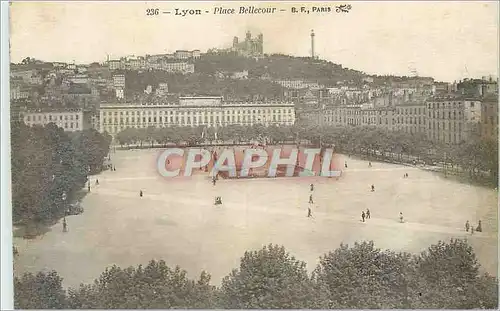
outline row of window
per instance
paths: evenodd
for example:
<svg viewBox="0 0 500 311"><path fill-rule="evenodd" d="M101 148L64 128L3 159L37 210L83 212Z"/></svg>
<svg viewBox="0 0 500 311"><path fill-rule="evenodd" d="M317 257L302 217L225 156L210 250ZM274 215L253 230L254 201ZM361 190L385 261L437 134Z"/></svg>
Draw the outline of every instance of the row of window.
<svg viewBox="0 0 500 311"><path fill-rule="evenodd" d="M437 131L431 135L436 135L442 130L448 130L452 132L458 132L458 135L455 141L458 142L460 141L460 137L462 130L462 122L443 122L435 121L428 123L428 129L432 131ZM347 124L358 125L362 124L361 120L349 118L346 120ZM419 118L415 120L410 119L410 124L420 125L424 125L424 122L422 118ZM418 127L414 129L413 127L408 127L401 130L412 133L423 129L422 127ZM329 122L341 122L343 118L336 118L326 117L325 120ZM375 120L371 119L363 119L363 124L377 124L377 120ZM378 120L378 124L381 125L384 123L380 117ZM403 120L398 118L396 120L398 124L401 124ZM388 119L385 119L385 124L388 125ZM457 136L457 133L453 134Z"/></svg>
<svg viewBox="0 0 500 311"><path fill-rule="evenodd" d="M449 119L457 119L457 115L456 111L452 111L454 112L448 111L448 115L446 112L447 111L429 111L428 114L429 117L440 119L445 119L446 117L447 114L448 118ZM461 119L462 117L462 111L458 111L458 118Z"/></svg>
<svg viewBox="0 0 500 311"><path fill-rule="evenodd" d="M367 115L389 115L388 111L373 111L351 110L332 110L331 109L330 114L335 114L354 115L358 115L362 114ZM404 115L413 114L424 114L424 108L408 108L402 109L397 108L397 114L406 114Z"/></svg>
<svg viewBox="0 0 500 311"><path fill-rule="evenodd" d="M59 120L62 121L64 117L64 120L79 120L79 115L77 114L75 115L58 115L60 116L54 115L32 115L34 116L28 115L26 118L27 121L53 121Z"/></svg>
<svg viewBox="0 0 500 311"><path fill-rule="evenodd" d="M428 103L427 106L430 109L436 109L453 108L462 107L464 103L460 102L436 102L434 103ZM470 107L474 107L475 102L470 102L469 105Z"/></svg>
<svg viewBox="0 0 500 311"><path fill-rule="evenodd" d="M203 111L206 114L219 114L222 112L226 114L251 114L259 113L287 114L285 113L291 114L293 109L272 109L274 110L266 109L252 109L254 110L249 110L213 111ZM147 113L144 111L130 111L130 115L175 115L175 111L148 111ZM102 111L103 116L118 116L129 115L129 111L119 111L121 112L116 111L112 112L113 111ZM181 115L201 114L202 111L181 111L177 113Z"/></svg>
<svg viewBox="0 0 500 311"><path fill-rule="evenodd" d="M428 129L433 130L450 130L454 131L458 130L460 133L462 130L462 123L460 122L453 122L449 123L445 122L442 123L438 121L433 121L435 122L429 122L428 125ZM448 123L448 127L447 125Z"/></svg>
<svg viewBox="0 0 500 311"><path fill-rule="evenodd" d="M398 108L397 110L397 114L406 114L404 115L413 114L423 114L424 112L424 108L420 107L419 108L413 107L415 108Z"/></svg>
<svg viewBox="0 0 500 311"><path fill-rule="evenodd" d="M191 119L195 123L199 122L203 124L208 123L220 122L220 120L230 122L255 121L265 121L268 119L254 116L239 116L226 116L226 118L217 116L211 116L209 117L205 115L204 118L195 116L192 117L188 116L186 117L180 116L161 117L163 116L155 117L142 117L142 123L163 123L165 122L186 124L185 123L191 124ZM141 123L141 117L137 117L113 118L103 118L103 124L113 123L118 124ZM290 116L287 118L280 115L274 115L269 119L273 121L291 120L294 119Z"/></svg>
<svg viewBox="0 0 500 311"><path fill-rule="evenodd" d="M58 122L56 125L65 129L78 129L79 127L79 123L77 122L67 122L61 123L63 122ZM30 126L39 124L41 123L33 122L26 122L26 125Z"/></svg>
<svg viewBox="0 0 500 311"><path fill-rule="evenodd" d="M389 111L364 111L357 109L353 110L330 110L330 114L358 115L362 114L373 115L387 115ZM417 114L425 114L425 108L421 107L414 107L412 108L397 108L396 113L400 115ZM429 103L428 106L429 109L450 108L457 108L457 103L453 103L452 106L450 102L445 108L445 103ZM474 102L470 102L470 107L474 108ZM459 103L458 107L462 107L461 103ZM435 112L439 113L439 111L432 111L433 113ZM431 111L428 111L429 115L430 115ZM442 104L442 106L439 105Z"/></svg>
<svg viewBox="0 0 500 311"><path fill-rule="evenodd" d="M393 123L402 124L417 124L421 125L425 124L425 120L421 117L412 117L406 118L402 117L392 118ZM375 118L369 118L363 117L362 122L360 121L355 124L362 124L360 123L367 124L380 124L380 125L385 123L387 126L388 122L388 118L380 118L379 116L378 120ZM328 122L342 122L342 117L338 116L336 117L326 116L324 120Z"/></svg>

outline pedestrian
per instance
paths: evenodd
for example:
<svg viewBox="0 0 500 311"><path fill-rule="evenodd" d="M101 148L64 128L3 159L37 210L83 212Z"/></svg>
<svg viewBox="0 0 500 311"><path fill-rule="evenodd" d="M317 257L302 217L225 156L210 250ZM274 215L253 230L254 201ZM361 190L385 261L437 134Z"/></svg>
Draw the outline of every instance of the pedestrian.
<svg viewBox="0 0 500 311"><path fill-rule="evenodd" d="M314 185L312 184L310 184L310 191L314 191Z"/></svg>
<svg viewBox="0 0 500 311"><path fill-rule="evenodd" d="M477 232L482 232L482 227L481 220L479 220L478 223L478 225L476 229Z"/></svg>
<svg viewBox="0 0 500 311"><path fill-rule="evenodd" d="M141 198L142 196L143 198L143 192L141 189L139 194Z"/></svg>
<svg viewBox="0 0 500 311"><path fill-rule="evenodd" d="M403 215L401 211L399 215L400 221L402 224L404 221Z"/></svg>
<svg viewBox="0 0 500 311"><path fill-rule="evenodd" d="M310 204L314 204L313 199L312 193L309 198L309 202Z"/></svg>
<svg viewBox="0 0 500 311"><path fill-rule="evenodd" d="M465 228L466 232L468 232L470 227L470 224L468 220L467 220L465 224Z"/></svg>
<svg viewBox="0 0 500 311"><path fill-rule="evenodd" d="M367 208L366 214L366 218L369 219L371 218L370 210Z"/></svg>
<svg viewBox="0 0 500 311"><path fill-rule="evenodd" d="M88 186L88 192L92 191L91 190L90 183Z"/></svg>
<svg viewBox="0 0 500 311"><path fill-rule="evenodd" d="M406 174L406 178L410 177L409 176L407 172Z"/></svg>
<svg viewBox="0 0 500 311"><path fill-rule="evenodd" d="M364 211L362 211L361 218L362 218L362 222L365 222L365 218L366 216Z"/></svg>
<svg viewBox="0 0 500 311"><path fill-rule="evenodd" d="M96 185L99 185L99 181L100 180L96 179Z"/></svg>
<svg viewBox="0 0 500 311"><path fill-rule="evenodd" d="M215 199L215 205L221 205L222 203L221 197L219 196L218 195Z"/></svg>
<svg viewBox="0 0 500 311"><path fill-rule="evenodd" d="M372 163L370 161L369 163L369 167L371 168L372 167Z"/></svg>
<svg viewBox="0 0 500 311"><path fill-rule="evenodd" d="M308 207L308 213L307 217L312 217L312 211L310 207Z"/></svg>
<svg viewBox="0 0 500 311"><path fill-rule="evenodd" d="M371 186L371 191L374 192L375 190L375 188L373 184Z"/></svg>
<svg viewBox="0 0 500 311"><path fill-rule="evenodd" d="M67 219L63 218L63 232L67 232L67 225L66 220Z"/></svg>
<svg viewBox="0 0 500 311"><path fill-rule="evenodd" d="M345 161L345 168L348 168L347 161Z"/></svg>

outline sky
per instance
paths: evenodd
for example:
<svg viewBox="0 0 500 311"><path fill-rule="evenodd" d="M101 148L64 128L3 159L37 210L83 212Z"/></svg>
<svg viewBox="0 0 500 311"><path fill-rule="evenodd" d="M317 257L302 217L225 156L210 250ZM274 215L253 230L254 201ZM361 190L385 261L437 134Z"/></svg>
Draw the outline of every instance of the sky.
<svg viewBox="0 0 500 311"><path fill-rule="evenodd" d="M498 1L449 1L433 2L429 1L347 2L207 2L63 2L56 2L16 2L10 5L10 28L11 62L19 62L27 56L42 60L86 63L104 61L108 55L112 58L130 55L139 55L172 52L178 49L199 49L203 52L210 48L230 47L234 35L242 38L249 29L253 34L264 33L264 53L281 53L296 56L309 56L311 51L310 34L313 28L315 33L315 51L320 58L371 74L411 75L414 70L420 76L431 76L438 80L451 82L455 80L490 75L498 76ZM235 8L237 12L240 6L276 7L278 12L274 14L213 15L215 7ZM209 10L208 14L180 17L173 14L161 14L157 16L146 16L146 10L156 8L161 12L177 9L194 9ZM332 13L291 14L291 7L332 7ZM353 7L349 13L337 14L333 6L348 3Z"/></svg>

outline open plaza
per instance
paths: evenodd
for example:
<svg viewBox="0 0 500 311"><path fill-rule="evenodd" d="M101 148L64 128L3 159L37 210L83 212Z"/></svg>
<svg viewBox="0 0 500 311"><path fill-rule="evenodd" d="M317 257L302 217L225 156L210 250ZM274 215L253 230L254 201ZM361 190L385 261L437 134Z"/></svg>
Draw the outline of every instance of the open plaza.
<svg viewBox="0 0 500 311"><path fill-rule="evenodd" d="M314 269L320 256L344 243L352 244L357 241L374 240L376 247L398 251L418 252L439 241L465 237L473 247L485 271L497 276L497 191L456 181L415 167L373 162L370 168L368 161L341 156L340 163L348 163L340 178L310 177L259 178L249 179L221 179L213 186L208 174L200 171L188 178L164 178L158 172L156 160L162 150L158 149L141 150L117 150L110 158L117 171L107 171L91 177L91 190L81 202L84 213L66 218L68 231L64 233L60 222L44 235L32 240L13 239L20 255L15 258L15 274L54 269L64 278L64 286L76 286L94 281L108 266L115 264L123 267L147 263L150 259L164 259L169 266L179 265L195 278L203 269L210 273L214 284L219 284L222 278L238 267L240 258L246 250L256 250L269 243L284 245L291 254L306 262L310 271ZM481 219L483 232L468 233L463 229L467 219L474 228ZM370 209L371 218L362 223L361 212ZM223 204L214 206L214 197L221 197ZM404 214L404 222L400 223L399 214ZM307 217L309 206L313 217ZM312 193L314 204L308 203ZM315 184L311 192L310 184ZM373 183L375 191L370 191Z"/></svg>

